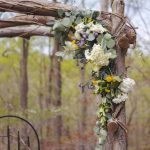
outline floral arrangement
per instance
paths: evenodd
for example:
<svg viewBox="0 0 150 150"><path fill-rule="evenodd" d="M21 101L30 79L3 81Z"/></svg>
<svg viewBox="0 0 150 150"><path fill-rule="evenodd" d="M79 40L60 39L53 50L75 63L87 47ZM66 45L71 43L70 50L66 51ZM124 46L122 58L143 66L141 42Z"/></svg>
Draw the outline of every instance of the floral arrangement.
<svg viewBox="0 0 150 150"><path fill-rule="evenodd" d="M97 113L97 119L96 124L95 131L98 137L98 143L96 147L96 150L102 149L106 139L107 135L107 124L112 118L112 110L113 106L122 103L128 99L128 93L132 90L135 83L132 79L123 77L125 76L119 76L115 75L114 69L114 64L116 57L116 43L115 39L112 34L108 31L103 22L97 19L99 13L90 11L84 12L80 12L74 11L68 12L64 12L60 9L58 13L61 19L56 21L53 28L57 33L61 40L60 40L64 50L57 53L56 55L60 57L77 59L80 64L84 66L85 64L90 63L92 67L91 74L91 78L88 83L88 87L94 90L94 94L100 95L102 99Z"/></svg>

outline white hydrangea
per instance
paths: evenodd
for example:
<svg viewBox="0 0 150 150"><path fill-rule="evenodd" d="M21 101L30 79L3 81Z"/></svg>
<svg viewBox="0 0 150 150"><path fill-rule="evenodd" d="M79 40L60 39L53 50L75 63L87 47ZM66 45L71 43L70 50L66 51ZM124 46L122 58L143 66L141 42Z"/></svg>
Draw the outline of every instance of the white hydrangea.
<svg viewBox="0 0 150 150"><path fill-rule="evenodd" d="M92 24L91 28L90 26L90 31L98 32L99 33L103 33L107 31L106 27L105 29L101 24Z"/></svg>
<svg viewBox="0 0 150 150"><path fill-rule="evenodd" d="M121 91L125 93L129 93L133 88L135 84L135 81L133 79L129 78L127 78L123 79L123 80L119 87Z"/></svg>
<svg viewBox="0 0 150 150"><path fill-rule="evenodd" d="M75 30L78 32L82 32L83 30L86 26L82 21L81 23L79 23L76 27L75 25Z"/></svg>
<svg viewBox="0 0 150 150"><path fill-rule="evenodd" d="M124 93L123 94L119 94L117 97L112 100L113 102L117 104L125 101L128 99L128 94Z"/></svg>
<svg viewBox="0 0 150 150"><path fill-rule="evenodd" d="M93 65L93 70L97 72L102 66L107 66L109 63L109 57L110 59L112 54L110 53L104 53L104 51L101 46L102 45L96 44L94 44L94 45L91 52L90 53L88 49L87 51L86 49L85 54L86 59L92 63Z"/></svg>

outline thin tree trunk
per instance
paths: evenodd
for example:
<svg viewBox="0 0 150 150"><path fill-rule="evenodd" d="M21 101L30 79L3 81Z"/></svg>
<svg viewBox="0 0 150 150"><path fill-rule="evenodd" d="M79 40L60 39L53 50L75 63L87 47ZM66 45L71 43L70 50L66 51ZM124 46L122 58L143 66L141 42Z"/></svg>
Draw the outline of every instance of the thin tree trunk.
<svg viewBox="0 0 150 150"><path fill-rule="evenodd" d="M81 116L80 127L79 131L81 135L80 146L79 145L79 150L86 150L86 144L83 137L85 136L86 129L86 125L87 111L87 96L86 96L87 94L85 88L86 87L81 87L81 94L80 98L81 108ZM85 79L85 71L83 68L81 71L81 82L84 83Z"/></svg>
<svg viewBox="0 0 150 150"><path fill-rule="evenodd" d="M21 110L23 110L23 114L26 119L28 116L27 112L28 104L28 71L27 67L28 59L29 41L27 39L23 39L22 42L23 42L22 45L23 46L22 49L21 53L20 66L20 79L21 77L20 84L20 102ZM23 125L22 130L22 134L23 136L27 135L27 131L28 133L26 125ZM28 148L25 146L20 150L25 150ZM23 139L26 144L27 141L26 140L28 139L24 138Z"/></svg>
<svg viewBox="0 0 150 150"><path fill-rule="evenodd" d="M28 57L28 53L29 41L25 39L23 39L23 48L21 52L20 67L20 80L21 78L20 83L20 103L21 109L23 109L24 112L27 109L28 105L28 74L27 67Z"/></svg>
<svg viewBox="0 0 150 150"><path fill-rule="evenodd" d="M127 150L127 139L125 131L120 127L119 128L119 129L117 133L115 134L114 138L113 149L116 150ZM116 74L121 75L125 73L126 73L125 62L125 58L127 50L120 49L119 45L118 47L117 45L117 51L116 68ZM114 0L112 4L112 9L113 13L115 13L123 17L124 17L124 0ZM118 116L118 118L122 123L126 125L126 120L125 107L125 103L124 105ZM113 25L112 32L115 32L117 28L120 23L121 20L116 17L113 17L112 20Z"/></svg>
<svg viewBox="0 0 150 150"><path fill-rule="evenodd" d="M59 37L56 35L55 34L54 43L53 56L51 61L52 61L53 66L52 67L54 68L53 73L53 77L52 75L53 81L53 94L54 92L53 104L57 110L58 109L61 107L61 65L59 61L58 62L58 58L55 55L56 52L59 51ZM61 144L62 128L62 118L61 114L57 114L55 118L53 119L54 133L54 139L55 139L58 146L59 147L55 150L61 150Z"/></svg>

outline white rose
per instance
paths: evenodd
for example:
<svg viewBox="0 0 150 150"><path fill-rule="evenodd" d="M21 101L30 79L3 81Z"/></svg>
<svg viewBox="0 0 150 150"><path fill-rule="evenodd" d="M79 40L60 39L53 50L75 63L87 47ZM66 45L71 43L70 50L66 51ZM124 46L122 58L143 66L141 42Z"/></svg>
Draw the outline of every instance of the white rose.
<svg viewBox="0 0 150 150"><path fill-rule="evenodd" d="M133 79L129 78L127 78L123 79L123 80L119 87L120 88L122 92L127 93L129 93L133 88L135 84L135 81Z"/></svg>

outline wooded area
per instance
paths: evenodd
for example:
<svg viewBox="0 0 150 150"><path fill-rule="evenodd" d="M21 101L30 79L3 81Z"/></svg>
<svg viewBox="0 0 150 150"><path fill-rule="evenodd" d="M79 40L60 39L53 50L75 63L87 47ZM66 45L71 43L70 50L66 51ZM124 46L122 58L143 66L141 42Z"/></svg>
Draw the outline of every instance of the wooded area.
<svg viewBox="0 0 150 150"><path fill-rule="evenodd" d="M55 20L59 18L58 14L58 10L63 8L66 11L70 11L73 7L69 4L56 3L56 1L51 2L39 0L29 0L25 1L19 0L0 0L0 10L2 13L7 12L16 12L18 15L4 19L0 18L0 38L4 37L0 41L0 54L0 68L1 72L0 77L0 114L14 114L23 116L32 122L40 135L41 149L44 150L93 150L95 146L96 140L93 130L95 123L96 117L95 115L97 107L95 101L95 97L89 89L84 89L84 87L78 87L78 83L88 80L90 66L86 66L85 70L78 69L74 61L60 61L55 54L60 50L59 39L52 30L52 26ZM105 150L149 150L150 147L148 138L150 130L149 125L149 78L149 69L150 61L149 53L141 55L141 47L136 47L133 51L129 51L129 56L125 62L125 58L127 54L128 44L124 50L117 46L117 57L115 70L117 75L128 72L129 75L136 80L136 87L133 93L130 94L130 99L126 105L126 116L125 113L125 104L119 113L118 119L123 123L127 124L128 132L128 139L123 129L120 127L116 134L112 138L112 133L109 133L107 141L105 145ZM102 10L102 17L107 23L112 33L117 32L119 26L125 26L124 34L128 35L129 31L133 33L135 29L129 23L125 24L124 11L125 4L123 0L115 0L110 4L108 0L101 0L96 4L101 6L100 10ZM15 124L18 124L18 127L22 129L24 134L32 132L29 129L14 120L11 122L15 133ZM3 139L0 149L4 149L5 143ZM111 15L107 12L111 7L112 13L117 15ZM0 131L3 133L3 125L6 124L2 122ZM84 9L85 6L84 0L80 3ZM37 147L33 138L33 140L33 148ZM17 38L7 39L11 37L24 37L22 38ZM31 37L33 36L42 36L40 37ZM135 34L132 35L135 39ZM63 3L69 2L68 0Z"/></svg>

